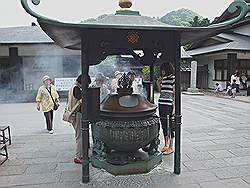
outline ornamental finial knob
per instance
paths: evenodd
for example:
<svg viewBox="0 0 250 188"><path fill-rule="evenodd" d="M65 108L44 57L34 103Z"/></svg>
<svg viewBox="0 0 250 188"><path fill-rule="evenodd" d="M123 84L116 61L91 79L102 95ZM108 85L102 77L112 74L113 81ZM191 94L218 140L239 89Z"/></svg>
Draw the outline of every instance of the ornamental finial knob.
<svg viewBox="0 0 250 188"><path fill-rule="evenodd" d="M129 9L132 5L132 0L119 0L119 6L124 9Z"/></svg>

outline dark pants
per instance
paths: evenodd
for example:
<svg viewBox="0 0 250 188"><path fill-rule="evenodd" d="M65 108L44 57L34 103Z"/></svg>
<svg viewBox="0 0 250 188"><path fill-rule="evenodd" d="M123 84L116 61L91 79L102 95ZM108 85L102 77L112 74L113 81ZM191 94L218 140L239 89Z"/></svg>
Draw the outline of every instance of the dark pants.
<svg viewBox="0 0 250 188"><path fill-rule="evenodd" d="M243 89L246 90L247 88L247 83L246 82L242 82Z"/></svg>
<svg viewBox="0 0 250 188"><path fill-rule="evenodd" d="M250 96L250 86L248 86L247 89L247 96Z"/></svg>
<svg viewBox="0 0 250 188"><path fill-rule="evenodd" d="M53 130L53 110L52 110L48 112L44 112L44 115L46 120L47 130L49 131Z"/></svg>
<svg viewBox="0 0 250 188"><path fill-rule="evenodd" d="M240 92L239 89L240 85L238 84L236 84L236 92L239 93Z"/></svg>
<svg viewBox="0 0 250 188"><path fill-rule="evenodd" d="M173 106L172 108L172 106L159 104L159 112L161 124L163 131L164 136L172 135L171 136L172 139L174 136L174 131L173 126L174 126L171 119L172 119Z"/></svg>

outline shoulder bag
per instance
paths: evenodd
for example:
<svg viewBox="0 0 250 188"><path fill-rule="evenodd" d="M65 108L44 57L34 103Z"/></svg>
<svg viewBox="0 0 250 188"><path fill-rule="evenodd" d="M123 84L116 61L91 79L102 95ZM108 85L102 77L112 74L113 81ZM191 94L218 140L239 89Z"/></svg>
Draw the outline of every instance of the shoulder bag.
<svg viewBox="0 0 250 188"><path fill-rule="evenodd" d="M55 111L59 108L59 104L55 103L54 99L53 98L51 93L51 89L50 88L50 92L48 88L46 88L48 91L50 95L54 105L53 110L55 110Z"/></svg>

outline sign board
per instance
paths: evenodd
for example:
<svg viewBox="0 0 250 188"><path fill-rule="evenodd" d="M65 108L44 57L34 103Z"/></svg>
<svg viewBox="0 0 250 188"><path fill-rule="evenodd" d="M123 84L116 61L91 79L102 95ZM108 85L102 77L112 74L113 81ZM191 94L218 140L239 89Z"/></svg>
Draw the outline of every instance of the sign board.
<svg viewBox="0 0 250 188"><path fill-rule="evenodd" d="M55 78L55 87L56 87L58 91L68 91L72 86L76 80L76 78Z"/></svg>

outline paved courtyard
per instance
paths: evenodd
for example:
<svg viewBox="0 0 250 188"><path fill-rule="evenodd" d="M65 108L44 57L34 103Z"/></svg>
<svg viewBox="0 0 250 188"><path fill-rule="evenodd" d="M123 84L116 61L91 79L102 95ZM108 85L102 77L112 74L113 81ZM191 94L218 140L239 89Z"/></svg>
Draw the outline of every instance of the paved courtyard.
<svg viewBox="0 0 250 188"><path fill-rule="evenodd" d="M52 188L103 187L115 188L122 187L185 188L250 188L250 102L249 97L245 102L209 96L191 96L183 95L182 98L183 105L182 110L183 117L182 136L182 175L173 175L173 155L163 157L163 163L151 172L143 175L121 176L115 177L104 171L90 167L90 183L86 185L81 184L81 166L73 163L74 149L75 149L73 129L61 120L62 112L65 104L63 103L55 115L55 132L52 136L46 133L44 119L43 115L35 110L35 104L31 103L19 104L0 104L0 124L7 123L11 125L12 132L13 144L9 147L10 159L0 167L0 187L32 188L36 187L41 188Z"/></svg>

